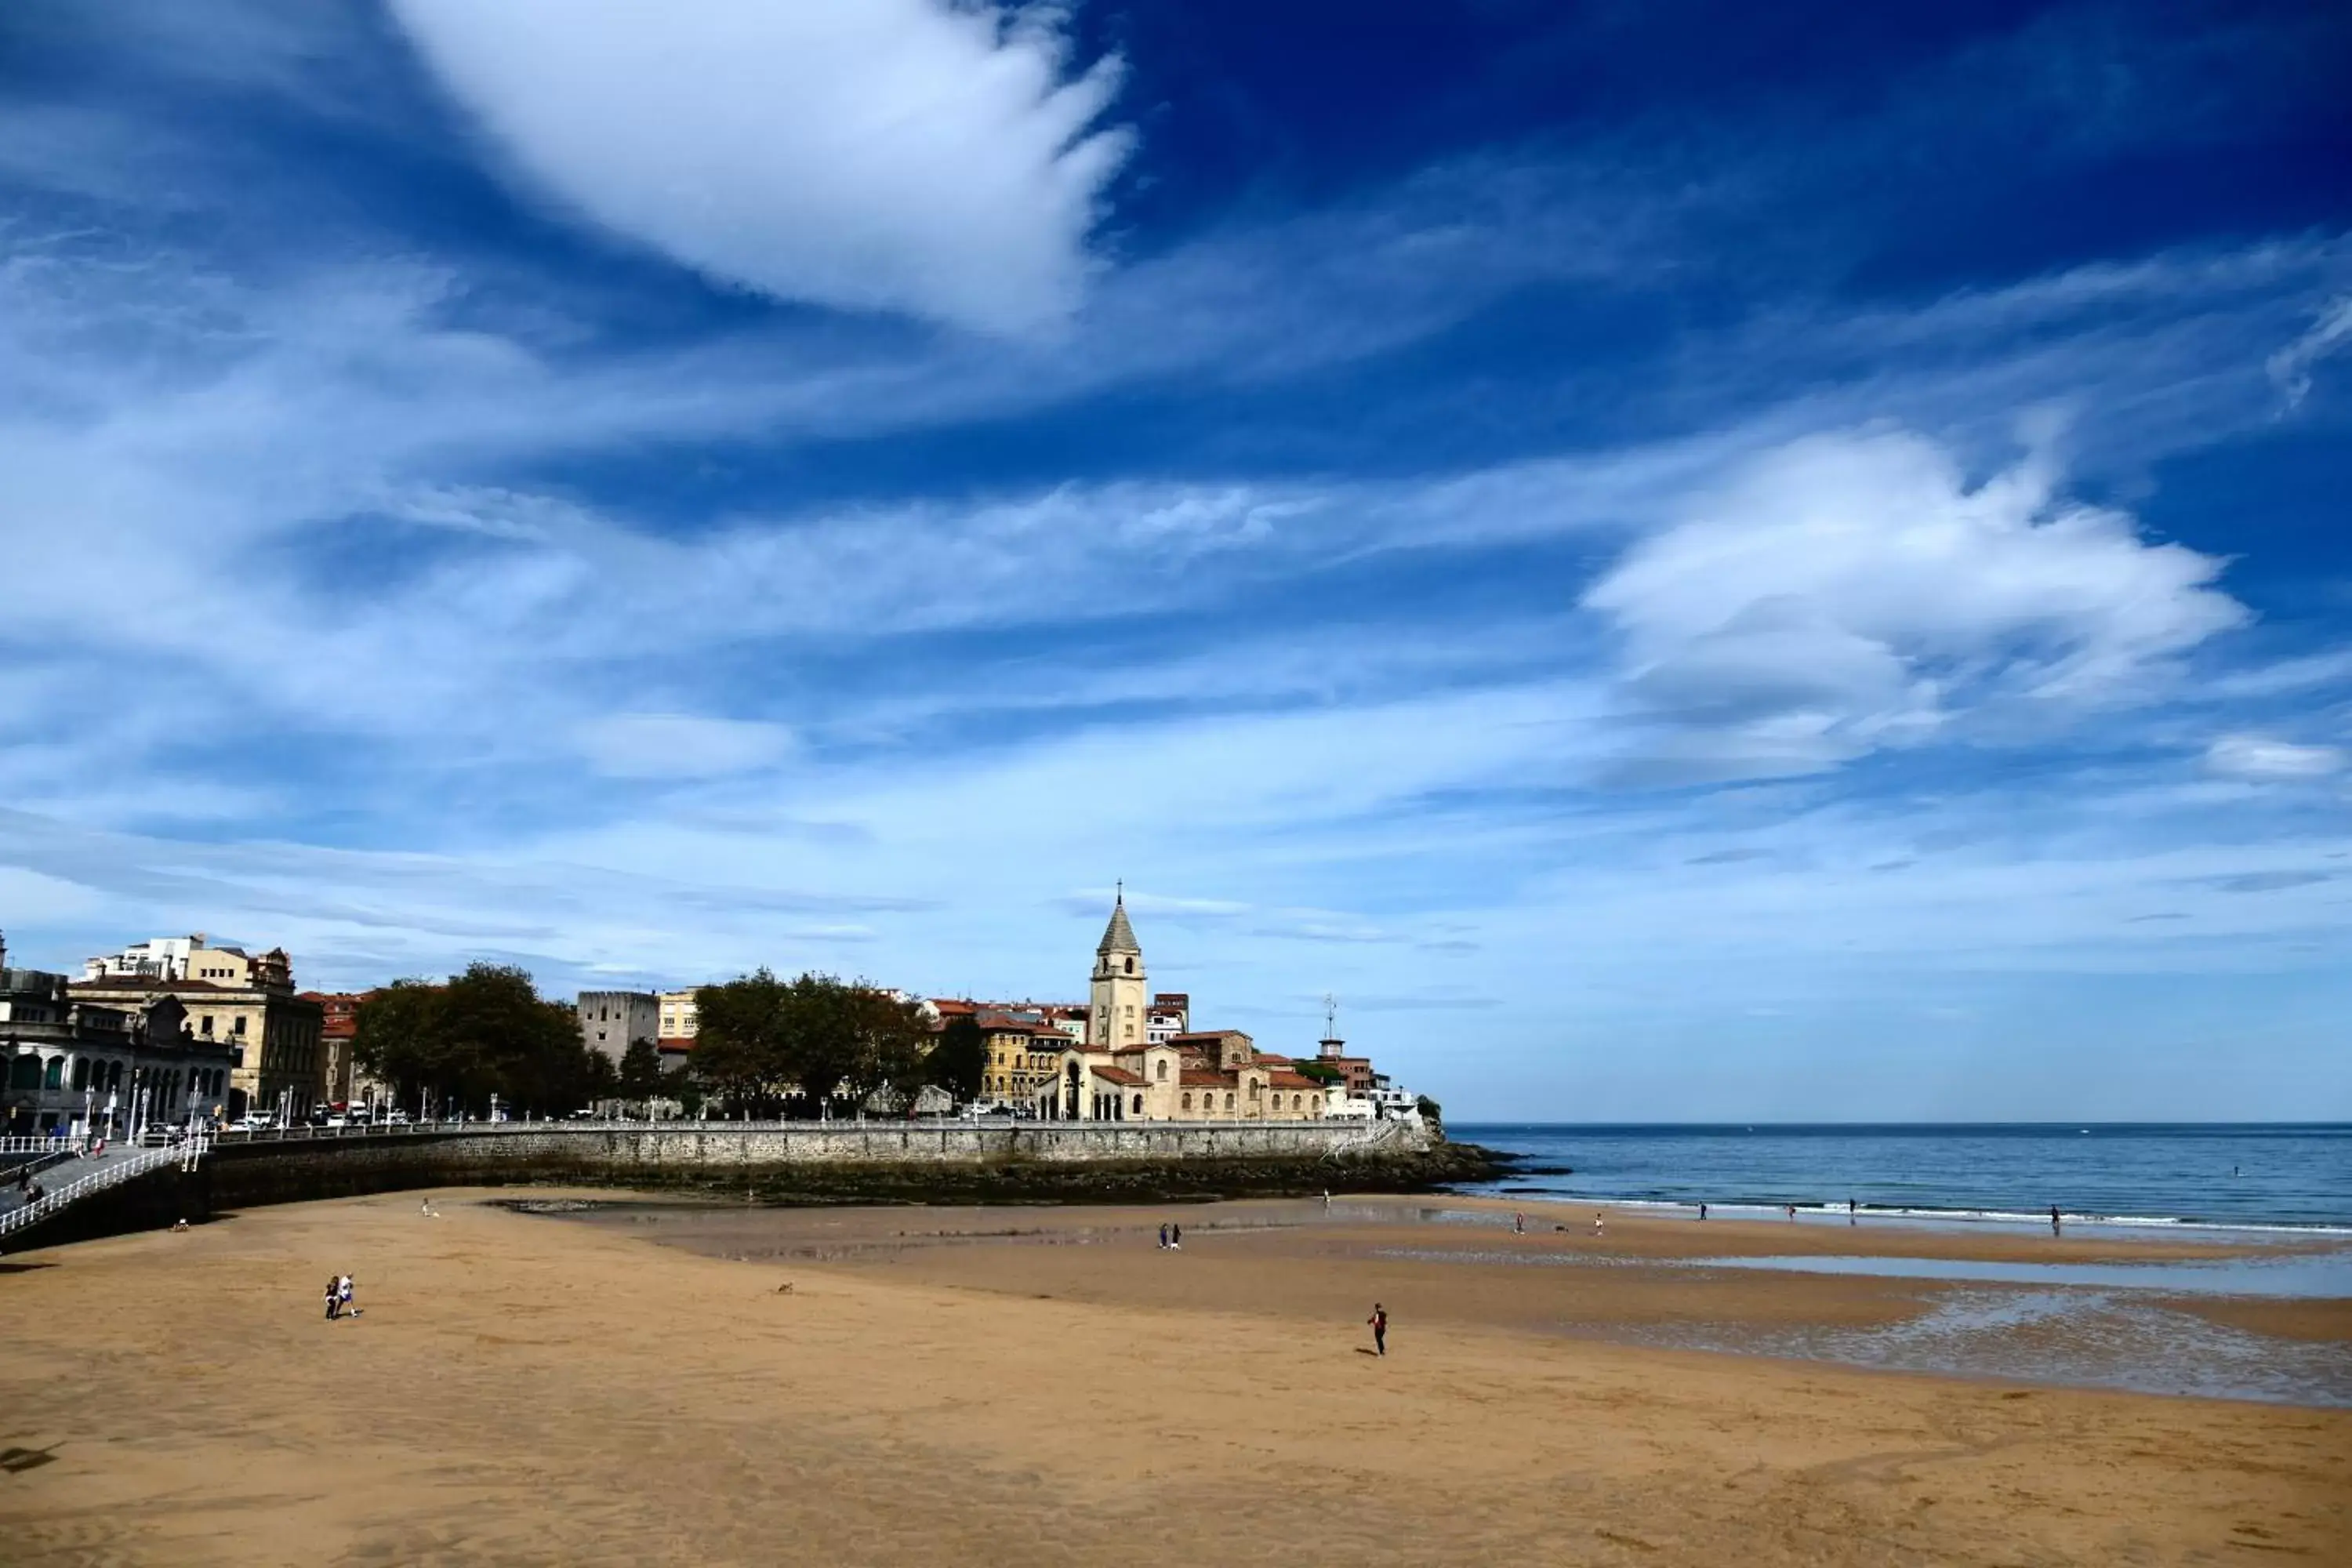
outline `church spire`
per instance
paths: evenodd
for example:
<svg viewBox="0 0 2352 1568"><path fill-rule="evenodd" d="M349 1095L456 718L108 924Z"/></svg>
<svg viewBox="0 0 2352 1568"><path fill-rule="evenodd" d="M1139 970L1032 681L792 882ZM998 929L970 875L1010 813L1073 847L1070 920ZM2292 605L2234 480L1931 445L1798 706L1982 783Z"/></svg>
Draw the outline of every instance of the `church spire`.
<svg viewBox="0 0 2352 1568"><path fill-rule="evenodd" d="M1122 879L1112 915L1097 950L1098 955L1115 952L1140 955L1140 949L1133 932L1124 908Z"/></svg>

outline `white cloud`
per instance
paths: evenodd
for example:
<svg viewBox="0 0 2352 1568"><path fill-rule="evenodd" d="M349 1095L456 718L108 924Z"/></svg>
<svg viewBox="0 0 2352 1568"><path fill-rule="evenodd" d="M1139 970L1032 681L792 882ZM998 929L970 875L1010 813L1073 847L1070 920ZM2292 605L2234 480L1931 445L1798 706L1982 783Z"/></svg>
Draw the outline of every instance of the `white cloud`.
<svg viewBox="0 0 2352 1568"><path fill-rule="evenodd" d="M2284 396L2285 410L2292 412L2306 399L2314 384L2313 366L2333 353L2352 338L2352 295L2335 300L2305 332L2270 357L2265 367Z"/></svg>
<svg viewBox="0 0 2352 1568"><path fill-rule="evenodd" d="M1582 600L1613 622L1623 641L1622 694L1649 733L1628 776L1663 781L1807 773L1880 748L1921 742L1971 710L2033 702L2074 706L2130 700L2168 658L2246 618L2237 602L2211 586L2222 563L2177 545L2147 543L2126 514L2062 500L2048 462L2037 458L1972 489L1949 453L1914 433L1883 430L1807 437L1763 458L1681 521L1637 544Z"/></svg>
<svg viewBox="0 0 2352 1568"><path fill-rule="evenodd" d="M789 755L794 745L790 731L773 724L672 713L622 713L583 725L576 739L598 773L619 778L709 778L743 773L769 766Z"/></svg>
<svg viewBox="0 0 2352 1568"><path fill-rule="evenodd" d="M719 0L663 7L618 0L394 0L394 10L440 78L527 179L605 225L714 277L783 298L845 308L901 310L988 331L1019 331L1057 321L1075 308L1087 268L1086 239L1131 138L1122 130L1094 131L1118 86L1116 58L1067 77L1064 42L1047 13L921 0Z"/></svg>
<svg viewBox="0 0 2352 1568"><path fill-rule="evenodd" d="M2206 752L2205 763L2210 771L2230 777L2257 781L2291 781L2327 777L2346 766L2347 753L2337 747L2293 743L2250 734L2234 734L2214 741Z"/></svg>

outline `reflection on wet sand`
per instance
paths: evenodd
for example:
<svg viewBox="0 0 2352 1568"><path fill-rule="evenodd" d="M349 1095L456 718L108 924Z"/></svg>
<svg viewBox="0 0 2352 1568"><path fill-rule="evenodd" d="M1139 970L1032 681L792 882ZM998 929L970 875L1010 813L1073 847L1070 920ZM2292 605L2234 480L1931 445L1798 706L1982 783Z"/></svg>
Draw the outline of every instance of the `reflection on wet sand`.
<svg viewBox="0 0 2352 1568"><path fill-rule="evenodd" d="M2352 1254L2340 1249L2104 1237L2046 1237L1879 1226L1856 1235L1843 1228L1737 1222L1697 1225L1612 1212L1596 1236L1587 1209L1352 1199L1218 1204L1179 1208L1189 1247L1168 1269L1133 1267L1170 1214L1145 1209L757 1209L630 1201L574 1210L572 1216L713 1257L831 1265L1013 1295L1212 1310L1276 1310L1314 1319L1346 1311L1358 1298L1411 1301L1419 1319L1658 1346L1833 1362L1865 1367L2308 1405L2352 1405ZM2291 1331L2231 1310L2262 1302L2294 1302Z"/></svg>

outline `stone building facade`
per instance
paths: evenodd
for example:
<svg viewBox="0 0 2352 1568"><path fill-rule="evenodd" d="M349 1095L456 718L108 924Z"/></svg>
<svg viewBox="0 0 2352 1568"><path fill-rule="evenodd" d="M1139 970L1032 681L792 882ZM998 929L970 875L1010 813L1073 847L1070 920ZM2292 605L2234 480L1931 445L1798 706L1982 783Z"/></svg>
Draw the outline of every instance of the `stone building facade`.
<svg viewBox="0 0 2352 1568"><path fill-rule="evenodd" d="M230 1120L249 1114L300 1120L328 1102L350 1098L348 1077L330 1078L330 1057L323 1044L323 1009L318 1001L294 994L289 963L281 949L255 958L233 949L203 949L190 955L186 973L178 978L113 973L70 983L73 1000L117 1009L142 1012L159 998L171 997L184 1008L192 1042L202 1048L226 1050L234 1061L221 1110ZM346 1052L339 1073L349 1070Z"/></svg>
<svg viewBox="0 0 2352 1568"><path fill-rule="evenodd" d="M576 1005L583 1044L618 1065L631 1042L642 1038L652 1044L660 1038L661 996L652 992L615 991L580 992Z"/></svg>
<svg viewBox="0 0 2352 1568"><path fill-rule="evenodd" d="M171 1124L225 1114L235 1063L234 1052L226 1043L200 1041L188 1031L184 1006L169 993L146 996L135 1006L113 1006L79 999L65 974L6 967L4 943L0 945L0 1122L10 1135L97 1133L116 1136L129 1130L135 1116Z"/></svg>

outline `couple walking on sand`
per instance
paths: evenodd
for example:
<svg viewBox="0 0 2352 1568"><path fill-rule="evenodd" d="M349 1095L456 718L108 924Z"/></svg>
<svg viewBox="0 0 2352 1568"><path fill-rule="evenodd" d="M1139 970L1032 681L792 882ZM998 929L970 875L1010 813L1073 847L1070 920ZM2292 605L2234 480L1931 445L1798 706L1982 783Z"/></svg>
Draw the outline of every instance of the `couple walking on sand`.
<svg viewBox="0 0 2352 1568"><path fill-rule="evenodd" d="M1181 1250L1181 1224L1162 1223L1159 1229L1159 1245L1161 1250Z"/></svg>
<svg viewBox="0 0 2352 1568"><path fill-rule="evenodd" d="M352 1305L355 1284L352 1276L346 1275L331 1276L325 1289L325 1320L331 1321L344 1316L357 1317L362 1311Z"/></svg>

